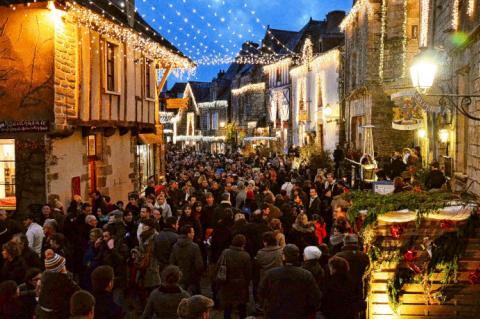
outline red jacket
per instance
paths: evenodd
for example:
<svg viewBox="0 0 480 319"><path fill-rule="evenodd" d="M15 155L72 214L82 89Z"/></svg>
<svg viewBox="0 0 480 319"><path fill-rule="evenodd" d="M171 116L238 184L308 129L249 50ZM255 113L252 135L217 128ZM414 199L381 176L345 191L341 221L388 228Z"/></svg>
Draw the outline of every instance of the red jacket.
<svg viewBox="0 0 480 319"><path fill-rule="evenodd" d="M318 239L318 241L319 245L323 243L323 239L327 236L326 226L325 222L323 225L319 223L321 222L315 221L314 224L315 230L315 234Z"/></svg>

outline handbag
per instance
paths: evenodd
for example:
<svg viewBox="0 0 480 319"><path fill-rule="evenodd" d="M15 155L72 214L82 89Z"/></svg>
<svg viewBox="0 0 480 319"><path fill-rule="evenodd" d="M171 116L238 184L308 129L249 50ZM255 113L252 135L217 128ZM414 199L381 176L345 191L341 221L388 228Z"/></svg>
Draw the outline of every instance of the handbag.
<svg viewBox="0 0 480 319"><path fill-rule="evenodd" d="M225 282L227 279L227 274L226 255L226 250L224 254L223 253L217 270L216 277L216 281L219 282Z"/></svg>

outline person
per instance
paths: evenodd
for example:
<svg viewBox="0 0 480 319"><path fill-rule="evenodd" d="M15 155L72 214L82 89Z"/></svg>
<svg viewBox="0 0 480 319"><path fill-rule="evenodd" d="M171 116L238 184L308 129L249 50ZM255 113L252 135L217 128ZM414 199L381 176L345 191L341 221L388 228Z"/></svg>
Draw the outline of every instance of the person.
<svg viewBox="0 0 480 319"><path fill-rule="evenodd" d="M2 250L2 255L4 262L3 266L0 272L0 281L11 280L15 281L17 284L21 284L23 282L27 268L25 262L21 256L18 246L15 242L9 241L3 245Z"/></svg>
<svg viewBox="0 0 480 319"><path fill-rule="evenodd" d="M327 233L326 224L323 218L319 215L316 214L312 216L313 220L313 224L315 229L315 234L318 240L318 245L322 244L327 236Z"/></svg>
<svg viewBox="0 0 480 319"><path fill-rule="evenodd" d="M28 240L25 234L21 233L17 233L19 234L14 235L11 241L17 244L19 251L20 255L23 259L25 263L27 268L36 268L43 269L43 261L28 245Z"/></svg>
<svg viewBox="0 0 480 319"><path fill-rule="evenodd" d="M28 318L32 318L34 316L37 303L36 297L37 297L36 291L39 280L40 281L42 273L40 269L36 268L29 268L26 273L24 282L18 286L19 294L19 300Z"/></svg>
<svg viewBox="0 0 480 319"><path fill-rule="evenodd" d="M262 235L263 239L264 248L260 249L254 259L256 267L258 267L259 273L259 282L264 278L266 271L271 269L282 265L282 257L283 247L279 246L279 244L273 232L266 232Z"/></svg>
<svg viewBox="0 0 480 319"><path fill-rule="evenodd" d="M179 237L177 233L179 226L178 222L177 217L173 216L169 216L165 221L165 226L154 239L157 250L156 254L158 259L160 268L160 272L168 265L173 246L177 241Z"/></svg>
<svg viewBox="0 0 480 319"><path fill-rule="evenodd" d="M164 221L169 217L173 216L171 207L167 202L164 193L160 193L157 197L157 201L155 205L155 208L159 209L161 213L162 218Z"/></svg>
<svg viewBox="0 0 480 319"><path fill-rule="evenodd" d="M204 296L200 295L195 295L189 298L183 298L178 306L177 312L179 319L210 319L210 311L212 307L213 309L214 304L213 300Z"/></svg>
<svg viewBox="0 0 480 319"><path fill-rule="evenodd" d="M184 225L189 225L193 227L195 232L195 236L193 240L195 243L200 244L203 240L201 223L200 222L194 215L192 211L192 207L187 205L183 209L182 214L179 220L179 227L186 226Z"/></svg>
<svg viewBox="0 0 480 319"><path fill-rule="evenodd" d="M149 294L154 289L160 285L160 281L159 264L156 252L157 252L155 239L156 237L156 233L153 220L147 218L143 223L142 231L140 238L137 259L136 258L137 265L137 269L139 273L138 282L144 294ZM144 295L145 299L148 295Z"/></svg>
<svg viewBox="0 0 480 319"><path fill-rule="evenodd" d="M301 213L297 215L294 225L293 223L292 229L289 235L289 242L296 245L302 252L306 246L314 245L318 243L318 240L315 235L315 229L313 224L308 221L308 217L305 213Z"/></svg>
<svg viewBox="0 0 480 319"><path fill-rule="evenodd" d="M436 161L430 165L431 167L430 171L427 176L426 179L425 183L427 190L431 191L434 190L438 190L442 188L443 186L447 181L444 174L440 169L440 164Z"/></svg>
<svg viewBox="0 0 480 319"><path fill-rule="evenodd" d="M221 267L223 264L226 268L227 275L225 281L219 283L220 300L221 300L224 306L224 318L229 319L231 318L234 306L238 306L239 315L240 319L244 319L247 314L247 310L246 306L249 300L249 285L251 280L252 268L249 254L244 250L246 243L246 237L241 234L235 235L229 248L224 250L218 261L217 268Z"/></svg>
<svg viewBox="0 0 480 319"><path fill-rule="evenodd" d="M314 278L310 272L297 266L299 260L300 252L299 248L292 244L287 244L283 250L283 255L284 265L267 271L265 277L260 283L258 290L258 297L263 309L265 319L304 319L318 312L320 306L321 296L320 290Z"/></svg>
<svg viewBox="0 0 480 319"><path fill-rule="evenodd" d="M7 280L0 283L0 318L5 319L31 319L25 311L24 306L20 303L17 284L14 280Z"/></svg>
<svg viewBox="0 0 480 319"><path fill-rule="evenodd" d="M144 230L144 228L143 230L146 221L151 219L151 208L145 205L140 209L140 220L137 229L137 238L139 243L141 243L141 235Z"/></svg>
<svg viewBox="0 0 480 319"><path fill-rule="evenodd" d="M396 177L400 177L404 171L405 171L407 166L406 165L403 161L402 156L398 152L394 152L391 162L390 167L389 176L392 180L396 178Z"/></svg>
<svg viewBox="0 0 480 319"><path fill-rule="evenodd" d="M353 284L348 274L349 270L349 264L345 259L337 256L333 256L328 263L330 275L326 280L325 289L322 306L322 312L326 319L355 319L355 308L353 307L355 298L352 294L353 288Z"/></svg>
<svg viewBox="0 0 480 319"><path fill-rule="evenodd" d="M93 295L87 291L83 290L79 290L72 295L70 299L70 319L89 319L100 318L94 314L94 310L96 301Z"/></svg>
<svg viewBox="0 0 480 319"><path fill-rule="evenodd" d="M340 144L337 144L336 148L333 153L333 155L335 166L335 177L337 178L341 178L342 176L342 174L343 162L345 158L345 154Z"/></svg>
<svg viewBox="0 0 480 319"><path fill-rule="evenodd" d="M286 243L282 223L280 220L280 219L275 218L270 221L270 226L273 231L278 244L281 248L285 247Z"/></svg>
<svg viewBox="0 0 480 319"><path fill-rule="evenodd" d="M0 244L2 245L9 241L13 236L14 235L18 233L21 233L22 231L20 227L17 223L16 221L9 217L7 211L2 209L0 209Z"/></svg>
<svg viewBox="0 0 480 319"><path fill-rule="evenodd" d="M227 209L231 211L232 207L232 205L230 201L230 193L226 192L222 194L222 195L220 204L216 207L214 214L214 219L217 221L222 220L230 226L232 221L231 219L227 218L228 217L226 213ZM233 218L233 214L232 216L229 218Z"/></svg>
<svg viewBox="0 0 480 319"><path fill-rule="evenodd" d="M38 305L36 311L37 319L65 319L69 318L69 301L71 297L76 291L80 290L79 286L74 282L71 274L67 272L65 258L55 253L51 249L45 250L45 271L42 275L40 283L40 291L38 301Z"/></svg>
<svg viewBox="0 0 480 319"><path fill-rule="evenodd" d="M179 233L179 238L173 247L170 259L170 264L176 265L181 269L183 276L180 282L181 286L190 293L200 293L200 279L203 269L203 261L199 245L193 242L195 236L195 229L191 226L187 225L180 228Z"/></svg>
<svg viewBox="0 0 480 319"><path fill-rule="evenodd" d="M206 203L203 209L202 215L200 219L202 226L203 231L204 229L205 237L207 237L212 231L216 224L215 216L215 212L216 208L214 196L212 193L206 193L205 198Z"/></svg>
<svg viewBox="0 0 480 319"><path fill-rule="evenodd" d="M119 319L123 318L122 308L114 302L113 295L114 268L104 265L96 268L91 274L92 288L93 294L96 300L94 313L96 319Z"/></svg>
<svg viewBox="0 0 480 319"><path fill-rule="evenodd" d="M27 214L23 219L23 226L27 229L26 234L28 241L28 246L39 256L41 256L42 246L44 235L42 227L34 221L34 218L32 214Z"/></svg>
<svg viewBox="0 0 480 319"><path fill-rule="evenodd" d="M155 316L160 319L178 319L177 312L178 306L183 298L187 298L191 296L178 285L182 274L178 266L170 265L163 269L161 276L161 285L158 289L153 290L149 297L141 319L148 319Z"/></svg>
<svg viewBox="0 0 480 319"><path fill-rule="evenodd" d="M316 188L312 186L309 191L310 198L309 203L307 210L307 214L310 219L314 214L316 214L321 215L321 201L319 197L318 196Z"/></svg>
<svg viewBox="0 0 480 319"><path fill-rule="evenodd" d="M322 267L319 262L322 255L321 250L316 246L308 246L304 249L303 256L303 263L302 268L309 271L312 274L321 290L324 288L325 273Z"/></svg>
<svg viewBox="0 0 480 319"><path fill-rule="evenodd" d="M370 264L370 261L368 255L359 249L359 244L358 235L354 234L346 234L343 240L344 245L341 252L336 253L336 256L343 258L349 263L349 274L354 286L352 293L355 297L355 305L358 312L363 312L366 308L365 300L366 294L364 290L363 277Z"/></svg>

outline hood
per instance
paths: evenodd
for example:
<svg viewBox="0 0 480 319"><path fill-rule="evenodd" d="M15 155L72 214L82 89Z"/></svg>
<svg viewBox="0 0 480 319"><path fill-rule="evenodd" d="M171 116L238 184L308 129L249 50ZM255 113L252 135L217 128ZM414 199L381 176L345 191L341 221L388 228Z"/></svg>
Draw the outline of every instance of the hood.
<svg viewBox="0 0 480 319"><path fill-rule="evenodd" d="M191 244L193 242L185 235L180 235L177 242L178 246L183 247L185 247Z"/></svg>

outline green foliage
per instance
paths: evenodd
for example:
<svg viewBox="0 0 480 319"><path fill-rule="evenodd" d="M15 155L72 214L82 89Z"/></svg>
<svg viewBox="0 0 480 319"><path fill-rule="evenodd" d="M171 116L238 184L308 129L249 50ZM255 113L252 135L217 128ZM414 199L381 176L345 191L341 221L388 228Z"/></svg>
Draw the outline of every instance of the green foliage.
<svg viewBox="0 0 480 319"><path fill-rule="evenodd" d="M315 172L319 169L325 169L329 172L333 171L333 162L331 153L328 151L324 151L320 145L316 143L311 143L313 144L306 145L300 148L300 159L305 161L309 164L311 169Z"/></svg>
<svg viewBox="0 0 480 319"><path fill-rule="evenodd" d="M356 191L345 194L345 199L352 202L352 205L349 209L349 219L353 222L361 210L367 210L367 217L362 227L365 227L376 222L379 216L389 212L397 211L406 209L417 212L418 220L428 214L436 211L448 205L449 202L456 201L461 201L460 197L451 193L429 193L423 192L419 193L413 192L404 192L385 195L376 194L370 191Z"/></svg>
<svg viewBox="0 0 480 319"><path fill-rule="evenodd" d="M399 268L395 273L394 278L387 280L387 291L389 303L393 311L396 312L398 311L398 307L401 305L400 298L405 284L412 283L414 279L414 273L410 269L406 268Z"/></svg>
<svg viewBox="0 0 480 319"><path fill-rule="evenodd" d="M237 127L235 122L231 122L233 123L227 123L226 126L226 138L225 143L234 146L236 146L236 141Z"/></svg>

